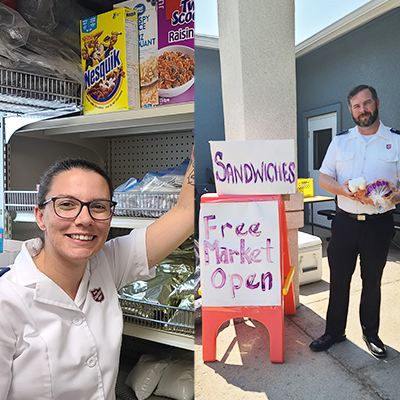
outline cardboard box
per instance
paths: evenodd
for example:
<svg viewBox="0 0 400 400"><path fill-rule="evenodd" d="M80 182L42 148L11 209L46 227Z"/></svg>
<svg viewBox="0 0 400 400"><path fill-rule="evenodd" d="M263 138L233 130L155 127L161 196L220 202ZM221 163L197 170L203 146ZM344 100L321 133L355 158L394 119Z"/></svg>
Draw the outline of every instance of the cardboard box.
<svg viewBox="0 0 400 400"><path fill-rule="evenodd" d="M93 114L131 109L140 107L138 51L138 42L137 11L120 8L99 15L82 20L80 24L81 32L81 57L85 78L85 83L83 97L83 108L84 114Z"/></svg>
<svg viewBox="0 0 400 400"><path fill-rule="evenodd" d="M158 37L159 57L158 61L159 83L159 105L171 104L194 101L194 39L195 33L194 24L195 0L158 0Z"/></svg>
<svg viewBox="0 0 400 400"><path fill-rule="evenodd" d="M140 67L141 107L152 107L158 105L158 44L157 15L156 0L128 0L114 5L113 8L126 7L135 10L138 14L138 33L139 53Z"/></svg>

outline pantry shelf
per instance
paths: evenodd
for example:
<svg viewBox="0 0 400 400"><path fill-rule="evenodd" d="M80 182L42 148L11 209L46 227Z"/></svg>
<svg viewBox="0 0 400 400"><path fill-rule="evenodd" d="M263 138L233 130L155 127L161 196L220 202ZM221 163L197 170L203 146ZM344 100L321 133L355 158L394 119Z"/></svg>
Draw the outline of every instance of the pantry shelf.
<svg viewBox="0 0 400 400"><path fill-rule="evenodd" d="M119 228L128 229L141 228L146 227L156 220L151 218L131 218L115 217L112 219L111 226L113 228ZM33 213L25 212L18 212L13 220L17 222L35 223L36 221Z"/></svg>
<svg viewBox="0 0 400 400"><path fill-rule="evenodd" d="M164 332L154 329L147 327L142 327L136 324L132 323L128 323L125 320L124 323L123 333L126 335L169 345L175 347L181 348L194 351L194 337L187 335L182 335L175 333Z"/></svg>
<svg viewBox="0 0 400 400"><path fill-rule="evenodd" d="M22 135L41 133L45 136L52 136L72 134L78 134L81 139L92 138L146 134L189 131L194 129L194 102L174 105L170 105L151 108L145 108L126 111L93 115L84 115L70 116L62 118L53 118L30 123L18 129L17 132ZM13 120L20 118L11 116L6 118L5 125L7 131L7 125L12 126ZM11 137L15 132L6 132L6 141L8 142Z"/></svg>

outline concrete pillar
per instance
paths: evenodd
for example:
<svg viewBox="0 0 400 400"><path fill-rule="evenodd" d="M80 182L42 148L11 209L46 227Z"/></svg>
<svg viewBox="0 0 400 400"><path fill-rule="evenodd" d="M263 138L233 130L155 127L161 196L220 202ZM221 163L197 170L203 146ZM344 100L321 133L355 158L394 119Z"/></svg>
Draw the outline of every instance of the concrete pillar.
<svg viewBox="0 0 400 400"><path fill-rule="evenodd" d="M296 119L295 45L294 36L294 0L267 1L263 0L218 0L220 61L225 131L226 140L257 140L294 139L297 144ZM297 229L303 225L303 198L301 194L290 195L290 199L286 202L291 258L292 265L298 270L297 260L298 256ZM299 296L298 273L294 277L296 300L297 305Z"/></svg>

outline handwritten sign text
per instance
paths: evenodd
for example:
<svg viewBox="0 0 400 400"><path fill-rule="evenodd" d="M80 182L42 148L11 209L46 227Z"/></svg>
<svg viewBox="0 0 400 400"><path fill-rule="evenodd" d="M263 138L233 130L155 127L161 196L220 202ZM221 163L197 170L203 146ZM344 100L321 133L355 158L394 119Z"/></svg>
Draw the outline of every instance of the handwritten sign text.
<svg viewBox="0 0 400 400"><path fill-rule="evenodd" d="M201 269L202 300L204 306L261 305L280 305L281 280L280 275L280 251L278 206L275 200L265 202L223 203L204 203L201 207L199 226L200 238L199 242Z"/></svg>
<svg viewBox="0 0 400 400"><path fill-rule="evenodd" d="M210 142L211 152L213 164L214 176L218 194L280 194L295 193L296 167L294 153L294 144L293 140L268 140L264 141L220 141Z"/></svg>

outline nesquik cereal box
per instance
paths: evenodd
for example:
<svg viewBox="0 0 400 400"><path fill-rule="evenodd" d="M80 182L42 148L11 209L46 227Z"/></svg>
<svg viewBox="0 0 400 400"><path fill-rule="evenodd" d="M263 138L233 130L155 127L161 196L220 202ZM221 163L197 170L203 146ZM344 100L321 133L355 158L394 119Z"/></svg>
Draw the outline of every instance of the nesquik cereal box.
<svg viewBox="0 0 400 400"><path fill-rule="evenodd" d="M93 114L131 109L140 107L139 80L137 21L137 12L126 8L120 8L82 20L80 24L81 32L81 57L85 78L85 83L83 97L83 108L84 114Z"/></svg>
<svg viewBox="0 0 400 400"><path fill-rule="evenodd" d="M139 49L140 71L141 103L141 107L150 107L158 105L158 70L157 66L158 58L158 48L157 13L157 0L129 0L116 4L112 7L127 7L138 12L138 37Z"/></svg>
<svg viewBox="0 0 400 400"><path fill-rule="evenodd" d="M159 52L158 61L159 83L159 104L162 105L194 101L194 41L195 31L194 26L195 4L195 0L158 0L158 36Z"/></svg>

